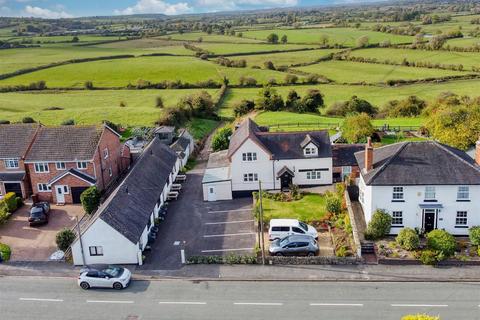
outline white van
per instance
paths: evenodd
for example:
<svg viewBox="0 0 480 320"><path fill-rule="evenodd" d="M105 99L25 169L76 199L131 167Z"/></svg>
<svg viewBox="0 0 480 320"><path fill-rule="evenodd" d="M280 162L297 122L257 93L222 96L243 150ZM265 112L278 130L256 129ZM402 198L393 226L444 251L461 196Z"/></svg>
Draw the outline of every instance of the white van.
<svg viewBox="0 0 480 320"><path fill-rule="evenodd" d="M273 219L270 221L269 234L269 240L272 241L277 239L281 239L287 236L292 235L308 235L316 239L318 238L318 234L316 229L312 226L305 224L305 223L295 219Z"/></svg>

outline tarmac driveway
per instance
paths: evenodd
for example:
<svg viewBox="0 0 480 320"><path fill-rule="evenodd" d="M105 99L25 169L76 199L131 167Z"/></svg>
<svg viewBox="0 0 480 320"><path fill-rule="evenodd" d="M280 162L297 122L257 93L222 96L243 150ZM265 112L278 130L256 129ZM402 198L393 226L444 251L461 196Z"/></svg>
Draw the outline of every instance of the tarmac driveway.
<svg viewBox="0 0 480 320"><path fill-rule="evenodd" d="M183 183L179 198L169 203L166 219L160 224L158 236L141 269L158 270L175 270L182 267L180 250L184 248L187 257L195 255L225 255L233 253L238 254L252 253L254 249L256 238L252 210L252 198L235 199L230 201L204 202L202 193L201 182L204 170L204 164L201 164L187 174L187 181Z"/></svg>
<svg viewBox="0 0 480 320"><path fill-rule="evenodd" d="M4 225L0 226L0 242L4 243L10 246L12 251L11 261L47 261L52 253L58 250L55 241L57 232L66 227L73 227L76 222L76 215L80 219L84 213L83 208L79 205L69 205L61 206L51 205L51 210L48 224L36 227L30 227L28 221L29 212L31 205L25 204L23 207L16 211Z"/></svg>

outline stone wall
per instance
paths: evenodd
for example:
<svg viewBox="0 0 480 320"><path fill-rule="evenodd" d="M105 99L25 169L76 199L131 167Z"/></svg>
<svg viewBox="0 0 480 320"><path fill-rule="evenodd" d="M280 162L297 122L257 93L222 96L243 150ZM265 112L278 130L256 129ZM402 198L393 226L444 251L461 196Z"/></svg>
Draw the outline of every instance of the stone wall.
<svg viewBox="0 0 480 320"><path fill-rule="evenodd" d="M296 256L289 257L285 257L265 256L266 264L281 265L353 265L362 263L361 259L357 257L322 257L318 256L312 257L294 257ZM259 258L257 263L261 263L261 258Z"/></svg>

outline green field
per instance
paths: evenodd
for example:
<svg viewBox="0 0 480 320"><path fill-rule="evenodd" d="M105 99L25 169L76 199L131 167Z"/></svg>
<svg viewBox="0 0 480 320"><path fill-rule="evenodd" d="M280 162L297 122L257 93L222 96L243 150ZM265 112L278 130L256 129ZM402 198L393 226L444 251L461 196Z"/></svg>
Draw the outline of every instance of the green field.
<svg viewBox="0 0 480 320"><path fill-rule="evenodd" d="M210 35L206 33L200 32L190 32L192 33L176 34L172 34L164 36L158 37L161 39L170 39L175 40L186 41L199 42L200 44L199 38L202 38L202 42L211 42L234 43L256 43L261 41L240 37L223 35L211 34Z"/></svg>
<svg viewBox="0 0 480 320"><path fill-rule="evenodd" d="M403 49L379 48L367 49L352 51L351 56L358 57L362 57L378 59L380 61L390 60L399 63L401 63L403 59L407 59L408 61L421 62L427 62L443 64L462 64L466 70L471 70L472 66L480 67L480 53L458 52L434 51Z"/></svg>
<svg viewBox="0 0 480 320"><path fill-rule="evenodd" d="M237 84L240 76L252 76L260 83L266 83L269 79L274 78L279 82L283 81L285 74L281 72L266 70L255 70L244 68L229 68L220 66L210 62L191 57L166 57L142 57L136 58L98 61L65 65L18 76L0 81L0 86L27 84L44 79L49 87L60 88L78 88L83 86L86 81L93 81L95 86L109 88L126 86L130 83L135 85L139 79L155 82L179 80L189 83L195 83L211 79L220 82L226 75L232 84Z"/></svg>
<svg viewBox="0 0 480 320"><path fill-rule="evenodd" d="M244 37L248 37L253 39L266 40L267 36L272 33L276 33L280 36L287 35L289 43L318 43L319 45L322 36L327 36L330 44L338 44L346 46L355 46L357 39L363 36L367 36L370 43L379 43L388 40L392 43L412 43L413 37L408 36L394 35L390 34L350 28L320 28L318 29L301 29L279 30L264 30L248 31L244 32Z"/></svg>
<svg viewBox="0 0 480 320"><path fill-rule="evenodd" d="M446 76L461 75L466 75L467 72L422 68L407 67L394 65L374 64L346 61L339 61L333 60L294 69L304 72L318 74L339 83L385 83L389 80L400 80L398 79L410 80L432 78L438 78Z"/></svg>
<svg viewBox="0 0 480 320"><path fill-rule="evenodd" d="M315 45L305 45L285 44L287 45L279 44L266 44L262 43L254 44L236 44L234 45L226 43L201 43L197 44L194 44L195 46L203 49L218 55L227 54L237 54L258 52L281 51L294 50L298 49L311 48L315 48Z"/></svg>
<svg viewBox="0 0 480 320"><path fill-rule="evenodd" d="M174 106L180 98L200 90L115 90L81 91L45 92L8 93L0 93L0 120L20 121L24 117L29 116L45 124L56 125L67 119L73 119L80 124L87 124L98 123L105 119L126 125L152 125L160 116L162 110L155 107L156 100L158 96L162 97L166 106ZM65 110L44 110L52 107L59 107ZM217 90L206 90L213 96ZM127 106L119 107L122 100Z"/></svg>
<svg viewBox="0 0 480 320"><path fill-rule="evenodd" d="M317 50L313 50L293 52L289 52L269 54L261 54L242 56L233 56L229 58L233 60L238 59L242 59L246 60L249 67L254 66L264 67L264 61L272 61L276 67L281 66L290 66L295 64L308 63L313 62L332 53L338 52L341 50L329 49L319 49Z"/></svg>
<svg viewBox="0 0 480 320"><path fill-rule="evenodd" d="M157 52L160 53L165 53L179 55L194 55L194 52L185 48L182 43L171 41L167 41L155 38L143 38L141 39L129 40L96 45L91 47L97 48L119 50L134 50L139 53L144 54Z"/></svg>
<svg viewBox="0 0 480 320"><path fill-rule="evenodd" d="M390 100L406 98L411 95L416 95L423 99L430 100L434 99L440 94L448 91L456 93L460 95L479 96L480 79L475 81L459 81L435 84L431 83L419 84L395 87L364 86L342 85L336 85L330 84L310 86L296 86L292 87L284 86L275 89L285 98L289 91L295 89L301 96L310 88L319 89L324 95L325 104L329 106L335 102L347 100L354 95L367 100L373 104L380 107ZM232 117L233 113L232 106L237 102L243 99L255 99L259 91L258 88L235 89L228 90L219 114L225 117Z"/></svg>
<svg viewBox="0 0 480 320"><path fill-rule="evenodd" d="M447 41L447 45L449 45L452 47L464 47L464 48L480 46L480 38L470 38L466 37L468 38L461 38L451 39Z"/></svg>
<svg viewBox="0 0 480 320"><path fill-rule="evenodd" d="M72 42L71 41L74 36L40 36L30 37L10 37L9 42L17 41L21 42L22 40L33 41L33 44L41 44L60 43L64 43L69 42L73 45L77 44ZM79 40L78 43L100 42L105 41L113 41L118 40L125 39L125 37L111 37L96 35L78 35Z"/></svg>

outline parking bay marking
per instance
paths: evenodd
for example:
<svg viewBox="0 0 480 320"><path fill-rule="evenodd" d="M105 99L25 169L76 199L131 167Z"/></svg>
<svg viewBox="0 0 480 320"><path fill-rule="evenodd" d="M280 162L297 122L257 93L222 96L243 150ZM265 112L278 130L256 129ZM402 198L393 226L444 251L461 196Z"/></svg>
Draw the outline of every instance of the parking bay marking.
<svg viewBox="0 0 480 320"><path fill-rule="evenodd" d="M87 303L104 303L121 304L132 304L135 302L133 301L122 301L116 300L118 301L112 300L86 300Z"/></svg>
<svg viewBox="0 0 480 320"><path fill-rule="evenodd" d="M222 237L239 236L251 235L255 235L255 233L253 232L244 232L246 233L242 233L226 234L209 235L205 235L202 237L207 238Z"/></svg>
<svg viewBox="0 0 480 320"><path fill-rule="evenodd" d="M57 299L39 298L19 298L19 300L24 301L31 301L48 302L62 302L65 300L61 299Z"/></svg>
<svg viewBox="0 0 480 320"><path fill-rule="evenodd" d="M208 213L222 213L237 212L241 212L252 211L252 209L238 209L234 210L226 210L212 211L208 211Z"/></svg>
<svg viewBox="0 0 480 320"><path fill-rule="evenodd" d="M426 304L391 304L392 307L448 307L448 305L444 305Z"/></svg>
<svg viewBox="0 0 480 320"><path fill-rule="evenodd" d="M222 252L239 251L251 251L254 249L252 248L237 248L235 249L223 249L207 250L203 250L200 252L205 253Z"/></svg>
<svg viewBox="0 0 480 320"><path fill-rule="evenodd" d="M364 305L364 304L346 303L310 303L310 306L344 306L349 307L347 306L354 307L363 307Z"/></svg>
<svg viewBox="0 0 480 320"><path fill-rule="evenodd" d="M213 222L205 223L205 225L215 225L228 224L241 223L254 222L253 218L252 220L246 220L234 221L218 222Z"/></svg>
<svg viewBox="0 0 480 320"><path fill-rule="evenodd" d="M205 305L208 303L204 302L196 302L190 301L192 302L182 301L160 301L159 304L164 305Z"/></svg>
<svg viewBox="0 0 480 320"><path fill-rule="evenodd" d="M237 305L243 305L260 306L282 306L283 304L284 303L272 302L235 302L232 304Z"/></svg>

